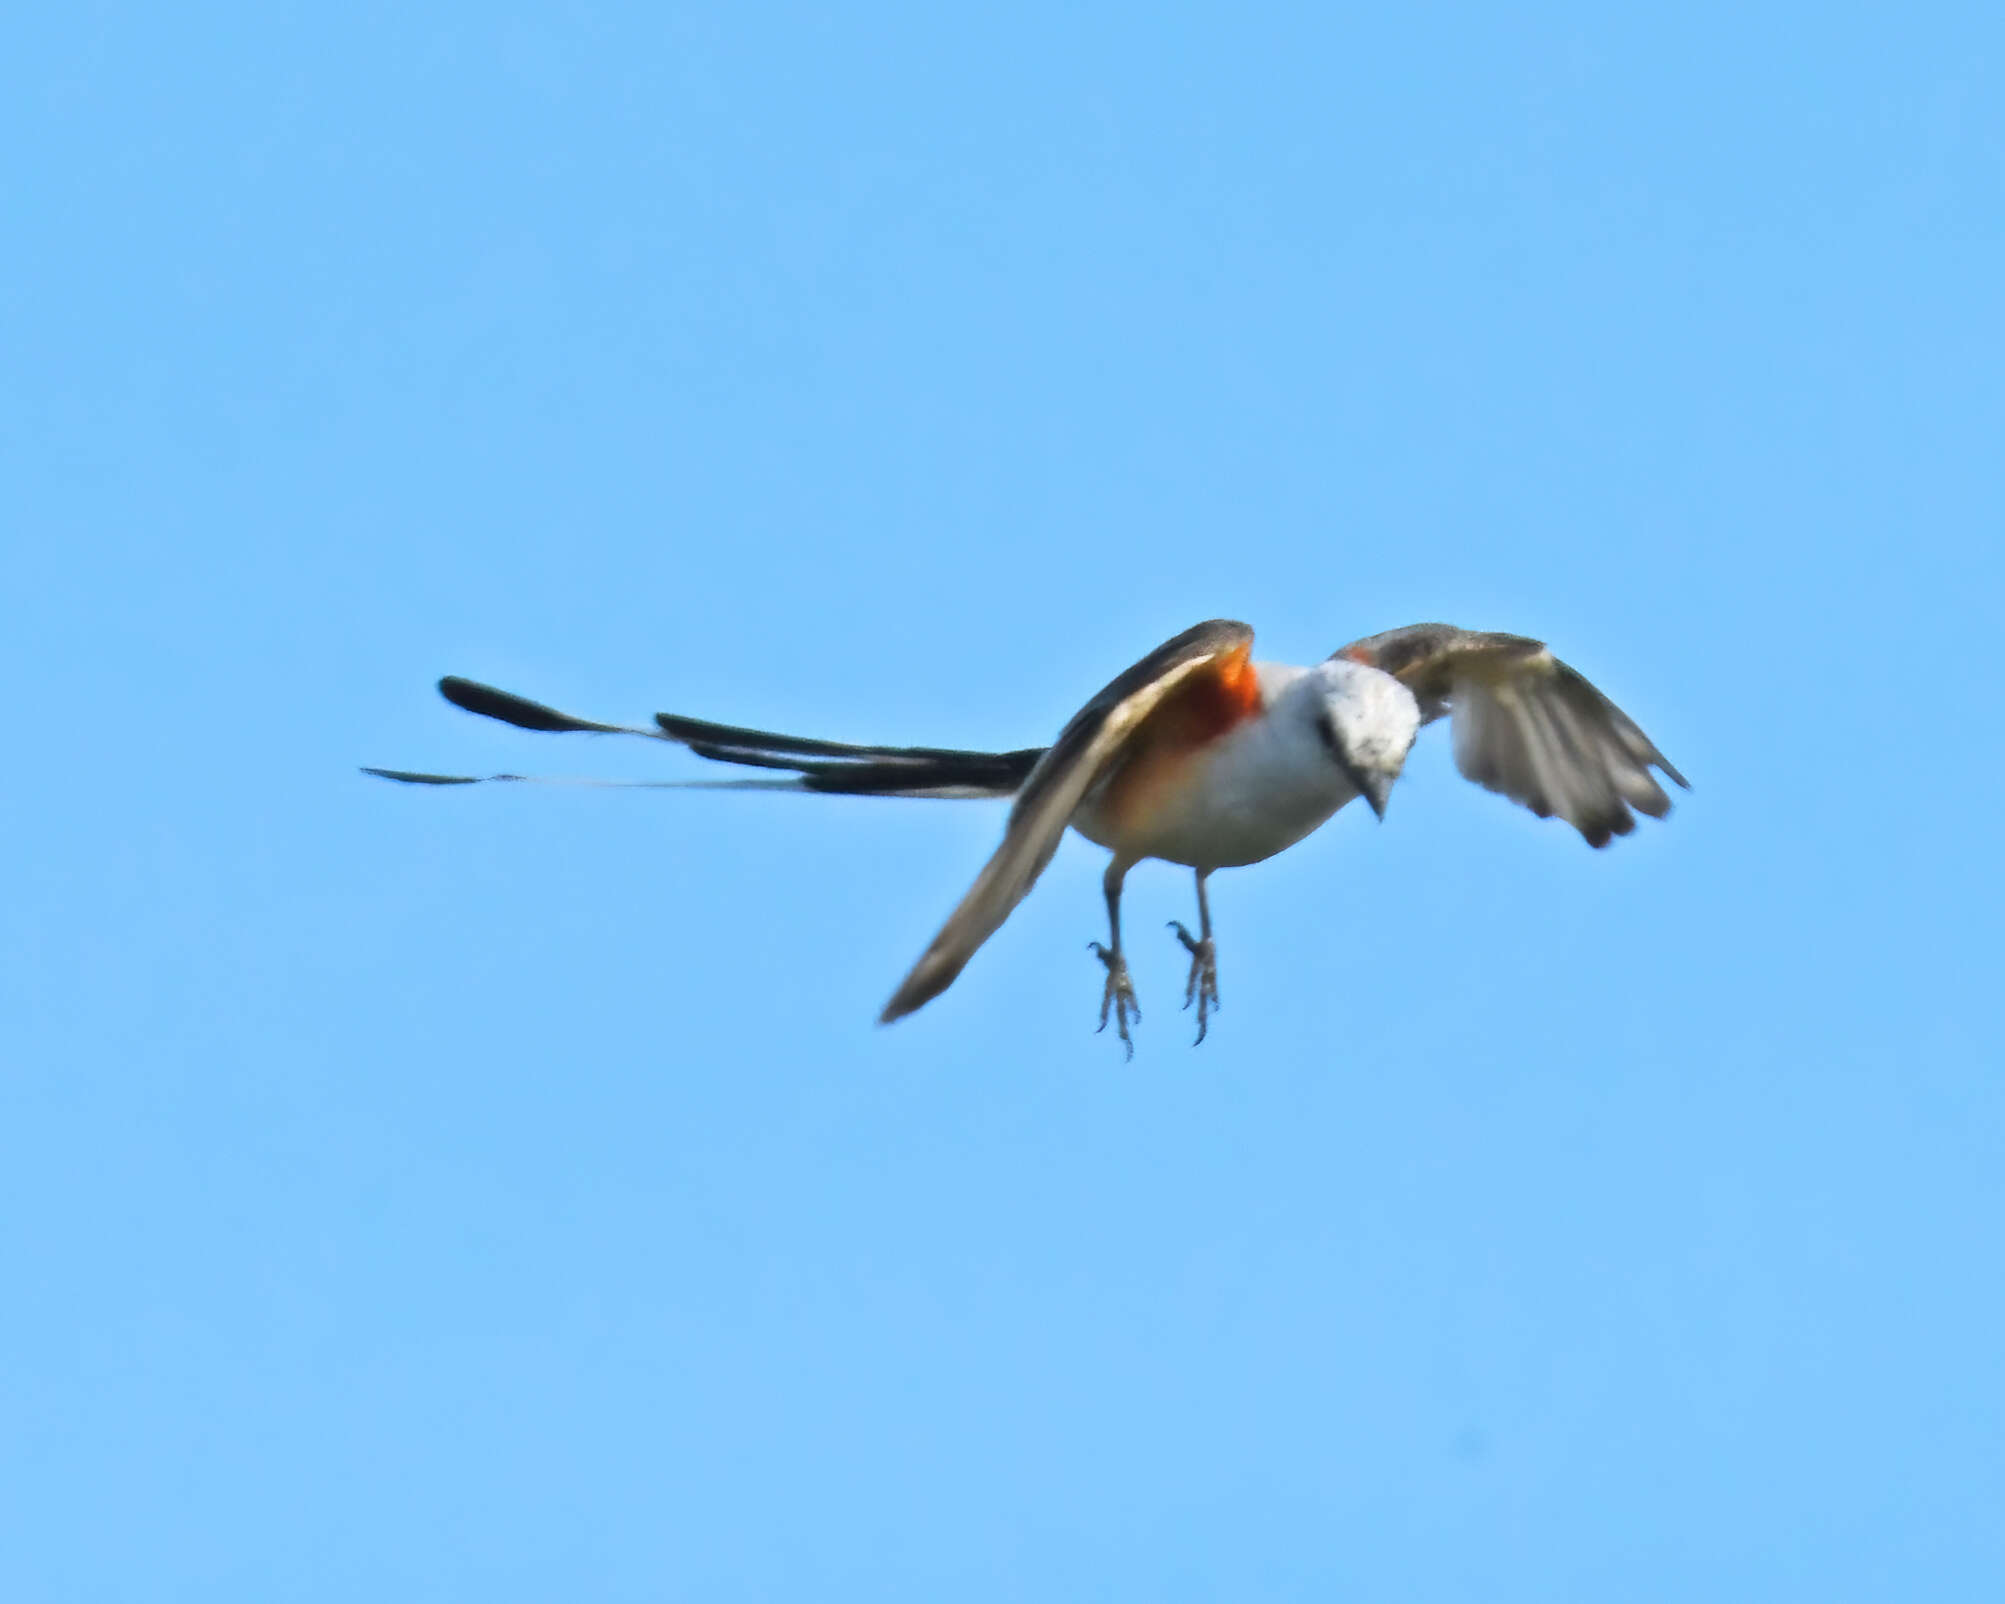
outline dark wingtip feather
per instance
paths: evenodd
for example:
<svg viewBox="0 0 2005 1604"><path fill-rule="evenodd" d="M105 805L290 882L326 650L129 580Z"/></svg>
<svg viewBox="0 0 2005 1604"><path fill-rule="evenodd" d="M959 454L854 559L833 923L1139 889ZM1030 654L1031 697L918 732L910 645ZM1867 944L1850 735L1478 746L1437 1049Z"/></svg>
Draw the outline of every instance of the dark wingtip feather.
<svg viewBox="0 0 2005 1604"><path fill-rule="evenodd" d="M891 1024L915 1012L947 989L965 966L965 959L950 965L940 963L930 951L888 1002L878 1017L877 1023L881 1026Z"/></svg>
<svg viewBox="0 0 2005 1604"><path fill-rule="evenodd" d="M547 706L478 682L449 674L438 682L439 692L445 699L466 711L530 730L548 732L616 733L613 727L578 718Z"/></svg>
<svg viewBox="0 0 2005 1604"><path fill-rule="evenodd" d="M1607 847L1615 837L1630 835L1636 828L1635 818L1625 807L1577 823L1575 827L1590 846L1598 850Z"/></svg>

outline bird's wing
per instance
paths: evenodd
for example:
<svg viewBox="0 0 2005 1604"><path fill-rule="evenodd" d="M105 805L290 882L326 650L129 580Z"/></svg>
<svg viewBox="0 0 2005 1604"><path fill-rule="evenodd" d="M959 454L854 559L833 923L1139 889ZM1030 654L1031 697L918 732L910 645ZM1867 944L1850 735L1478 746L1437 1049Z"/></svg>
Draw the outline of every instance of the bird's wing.
<svg viewBox="0 0 2005 1604"><path fill-rule="evenodd" d="M1001 845L886 1006L879 1020L885 1024L909 1014L947 988L979 947L998 929L1049 863L1066 828L1080 804L1121 759L1126 741L1171 692L1209 670L1246 659L1254 635L1249 626L1230 620L1212 620L1172 638L1110 683L1076 714L1031 771L1015 801Z"/></svg>
<svg viewBox="0 0 2005 1604"><path fill-rule="evenodd" d="M1689 785L1633 721L1578 672L1556 658L1542 642L1515 635L1462 630L1445 624L1418 624L1361 639L1335 654L1376 667L1403 681L1419 701L1425 721L1450 715L1456 765L1467 778L1522 804L1541 817L1560 816L1596 848L1635 828L1631 809L1659 818L1670 810L1670 799L1651 773L1653 766L1682 788Z"/></svg>

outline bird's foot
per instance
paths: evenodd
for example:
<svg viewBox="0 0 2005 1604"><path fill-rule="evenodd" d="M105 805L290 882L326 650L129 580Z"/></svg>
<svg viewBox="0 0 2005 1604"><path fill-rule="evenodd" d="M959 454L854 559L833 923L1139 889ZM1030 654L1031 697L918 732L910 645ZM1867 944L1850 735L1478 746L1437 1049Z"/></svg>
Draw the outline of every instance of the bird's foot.
<svg viewBox="0 0 2005 1604"><path fill-rule="evenodd" d="M1186 990L1185 1009L1196 1004L1198 1029L1195 1041L1200 1044L1207 1034L1209 1013L1220 1007L1215 950L1212 938L1195 938L1180 921L1169 921L1169 927L1175 930L1182 945L1192 955Z"/></svg>
<svg viewBox="0 0 2005 1604"><path fill-rule="evenodd" d="M1107 973L1098 1028L1103 1032L1111 1014L1116 1023L1118 1035L1126 1050L1127 1059L1132 1059L1134 1049L1129 1030L1130 1021L1140 1022L1141 1013L1124 958L1118 949L1111 949L1098 942L1090 942L1089 947L1106 967Z"/></svg>

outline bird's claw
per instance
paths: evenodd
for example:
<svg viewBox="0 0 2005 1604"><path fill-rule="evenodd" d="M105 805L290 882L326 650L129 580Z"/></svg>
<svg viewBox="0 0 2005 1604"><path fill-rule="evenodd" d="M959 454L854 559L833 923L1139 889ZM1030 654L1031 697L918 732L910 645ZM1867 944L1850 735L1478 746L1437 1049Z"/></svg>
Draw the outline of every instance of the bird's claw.
<svg viewBox="0 0 2005 1604"><path fill-rule="evenodd" d="M1222 1007L1219 995L1214 942L1209 937L1195 938L1179 920L1168 921L1168 927L1175 930L1181 943L1192 958L1186 989L1185 1009L1196 1003L1198 1031L1194 1044L1203 1042L1207 1034L1209 1013Z"/></svg>
<svg viewBox="0 0 2005 1604"><path fill-rule="evenodd" d="M1097 1030L1104 1031L1111 1015L1115 1021L1118 1035L1125 1048L1127 1059L1132 1060L1134 1049L1129 1027L1131 1021L1139 1023L1142 1017L1124 957L1119 952L1096 941L1087 944L1108 970Z"/></svg>

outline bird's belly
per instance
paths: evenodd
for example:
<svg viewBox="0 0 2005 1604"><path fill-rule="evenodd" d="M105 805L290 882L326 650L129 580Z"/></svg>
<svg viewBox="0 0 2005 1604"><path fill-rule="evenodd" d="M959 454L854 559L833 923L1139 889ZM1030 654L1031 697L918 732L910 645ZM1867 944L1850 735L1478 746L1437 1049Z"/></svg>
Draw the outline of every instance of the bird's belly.
<svg viewBox="0 0 2005 1604"><path fill-rule="evenodd" d="M1151 857L1203 869L1252 864L1280 852L1316 829L1357 793L1334 762L1303 763L1301 748L1249 732L1249 737L1229 736L1211 749L1161 775L1139 775L1127 785L1112 785L1081 808L1072 823L1089 840L1130 857Z"/></svg>

